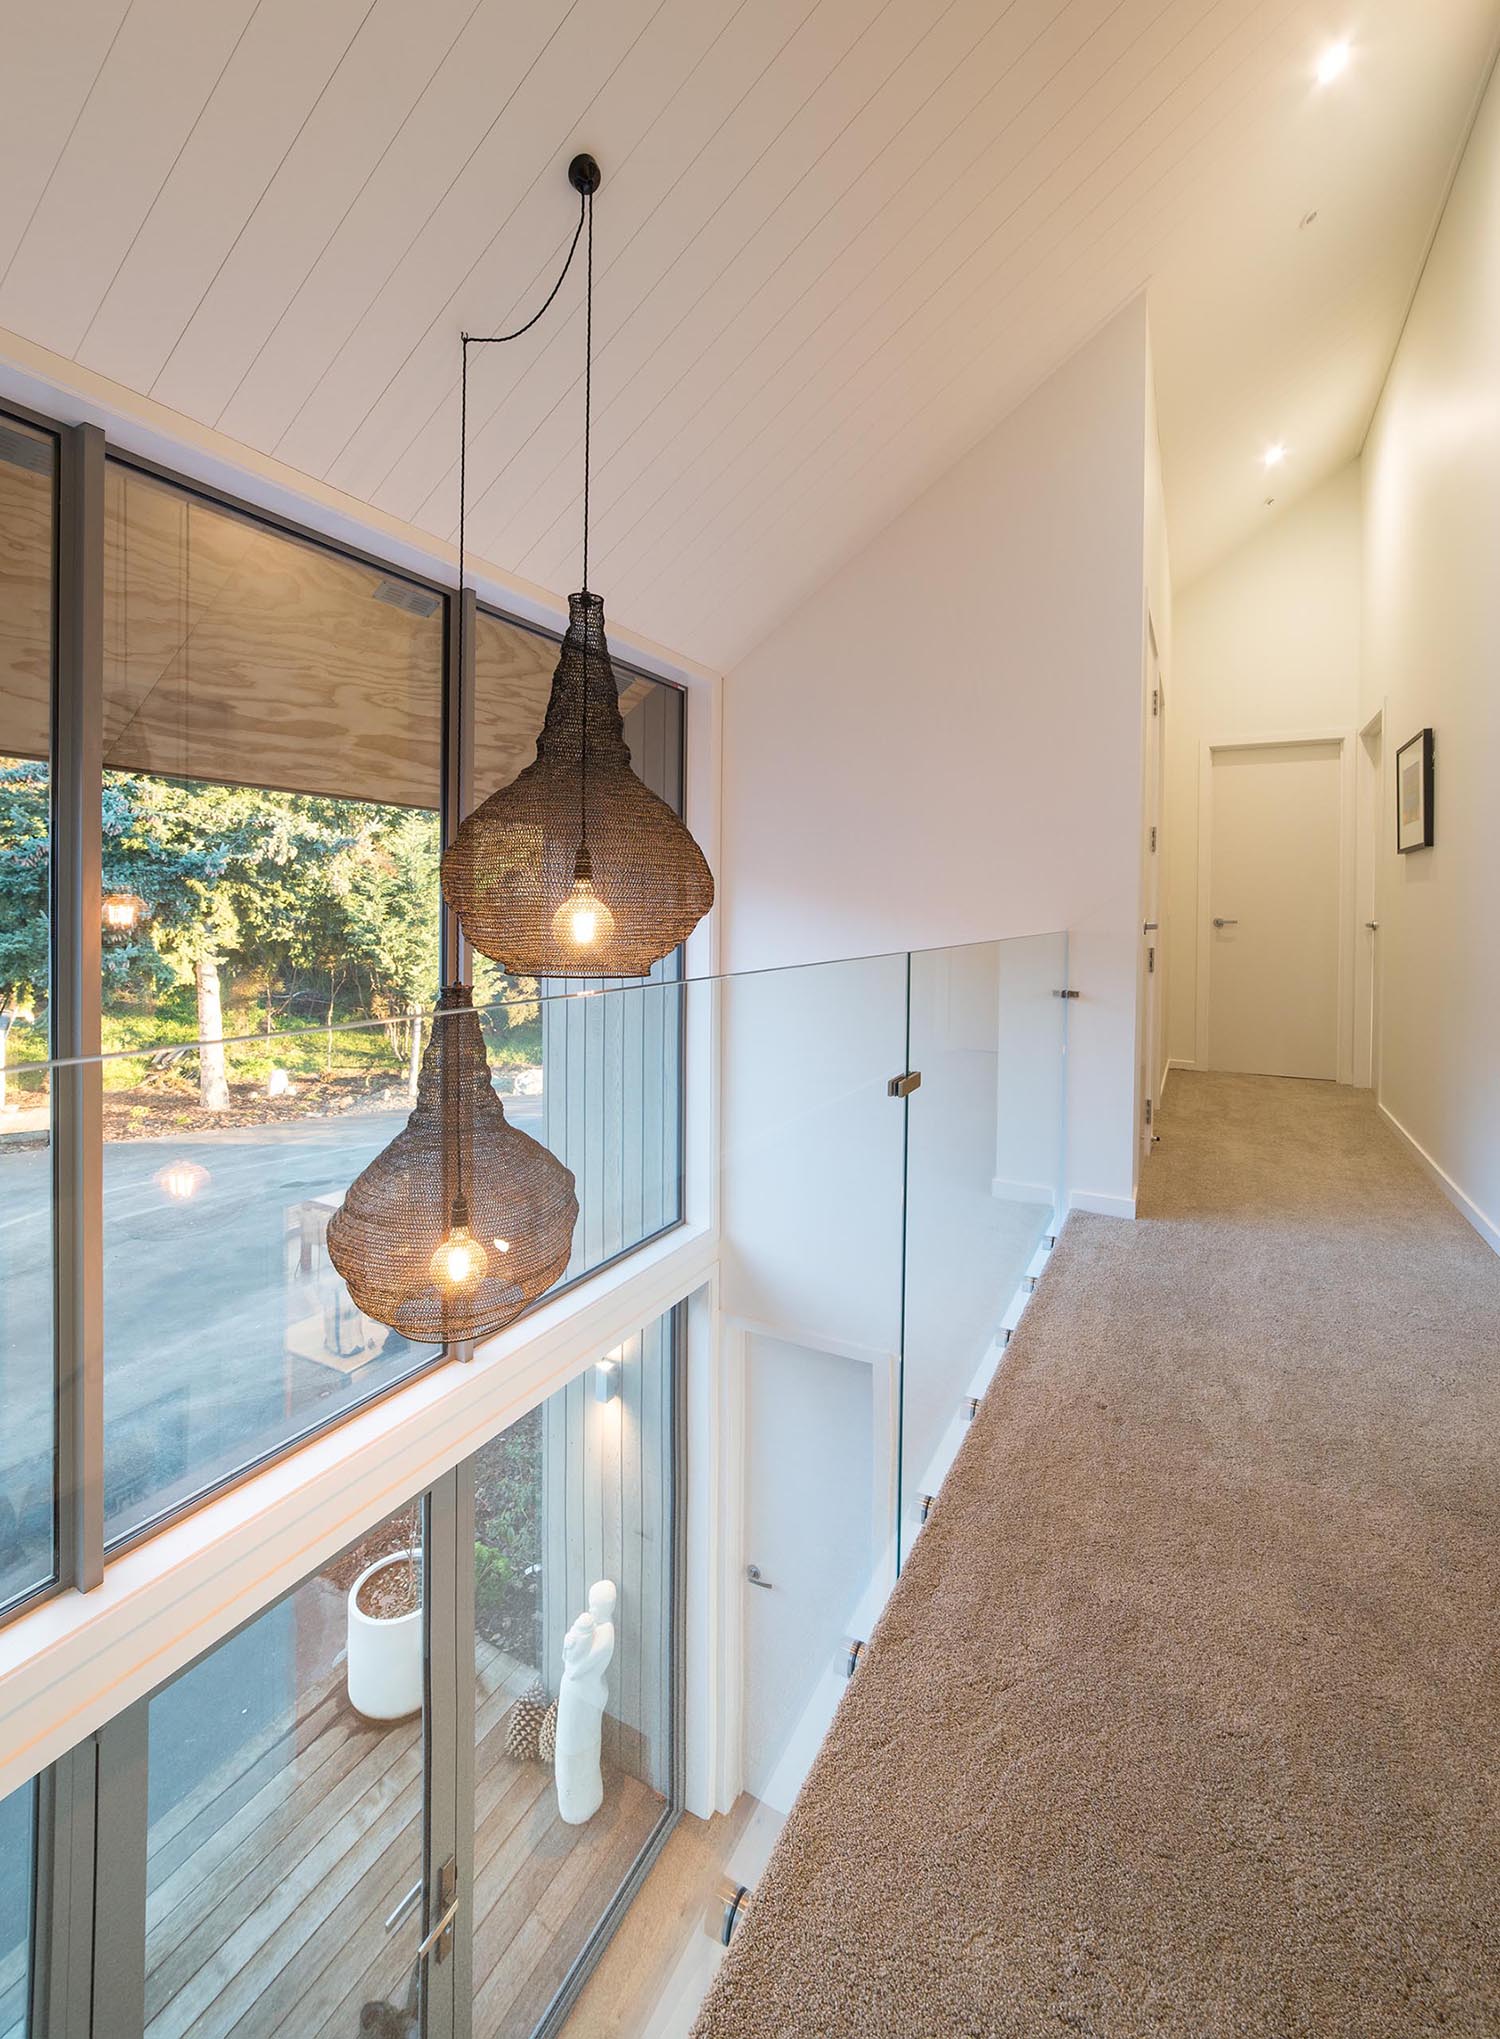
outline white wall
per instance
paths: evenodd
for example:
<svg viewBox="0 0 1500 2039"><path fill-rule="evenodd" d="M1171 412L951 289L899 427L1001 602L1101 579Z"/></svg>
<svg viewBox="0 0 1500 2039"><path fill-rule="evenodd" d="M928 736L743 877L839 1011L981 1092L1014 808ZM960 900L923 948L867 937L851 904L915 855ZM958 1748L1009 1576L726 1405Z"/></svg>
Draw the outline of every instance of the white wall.
<svg viewBox="0 0 1500 2039"><path fill-rule="evenodd" d="M1143 608L1146 330L1143 304L1126 309L726 677L723 797L723 959L729 969L1072 929L1072 979L1084 995L1070 1010L1070 1190L1111 1210L1133 1209L1136 1146L1133 1139Z"/></svg>
<svg viewBox="0 0 1500 2039"><path fill-rule="evenodd" d="M1447 206L1367 441L1364 460L1366 545L1364 709L1385 708L1385 825L1377 877L1381 981L1381 1104L1458 1190L1495 1245L1500 1243L1500 934L1495 895L1500 866L1500 88L1492 81ZM1393 766L1395 748L1426 725L1434 729L1436 750L1435 844L1405 857L1395 854Z"/></svg>
<svg viewBox="0 0 1500 2039"><path fill-rule="evenodd" d="M1169 1052L1175 1062L1192 1064L1198 1054L1196 1037L1200 756L1204 741L1353 730L1359 717L1361 618L1361 511L1359 466L1353 462L1276 518L1262 534L1175 595L1171 667L1167 693L1166 914Z"/></svg>

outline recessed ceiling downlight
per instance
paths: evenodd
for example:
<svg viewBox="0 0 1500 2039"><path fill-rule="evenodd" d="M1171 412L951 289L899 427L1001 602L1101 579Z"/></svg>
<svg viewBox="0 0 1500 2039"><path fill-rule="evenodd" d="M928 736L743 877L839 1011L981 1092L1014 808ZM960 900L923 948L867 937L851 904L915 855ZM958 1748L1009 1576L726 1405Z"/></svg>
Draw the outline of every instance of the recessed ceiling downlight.
<svg viewBox="0 0 1500 2039"><path fill-rule="evenodd" d="M1347 69L1350 59L1350 44L1346 41L1339 41L1327 46L1318 61L1315 74L1318 85L1324 87L1330 85Z"/></svg>
<svg viewBox="0 0 1500 2039"><path fill-rule="evenodd" d="M1263 453L1262 460L1265 469L1271 470L1283 464L1287 456L1286 446L1279 441L1268 446Z"/></svg>

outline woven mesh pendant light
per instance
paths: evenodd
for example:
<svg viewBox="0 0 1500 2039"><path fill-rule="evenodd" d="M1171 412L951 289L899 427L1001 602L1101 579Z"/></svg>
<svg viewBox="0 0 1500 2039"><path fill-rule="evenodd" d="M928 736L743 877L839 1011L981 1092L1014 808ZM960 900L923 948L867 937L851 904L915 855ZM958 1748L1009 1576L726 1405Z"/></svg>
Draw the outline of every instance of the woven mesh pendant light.
<svg viewBox="0 0 1500 2039"><path fill-rule="evenodd" d="M562 1275L569 1259L578 1208L573 1173L546 1148L511 1124L493 1087L481 1029L468 988L454 985L442 993L420 1071L416 1104L406 1127L352 1183L326 1234L330 1258L362 1312L417 1342L450 1343L475 1340L499 1330Z"/></svg>
<svg viewBox="0 0 1500 2039"><path fill-rule="evenodd" d="M632 771L606 639L602 597L588 591L592 330L592 201L601 177L593 158L581 154L569 166L570 181L580 195L579 234L587 227L587 251L582 592L570 597L570 614L535 762L466 817L442 859L442 890L473 947L512 974L536 977L642 977L684 939L713 904L714 886L705 858L682 819ZM519 338L547 309L551 296L533 319L513 333L463 338L459 529L460 583L463 579L468 348ZM567 275L578 233L553 294Z"/></svg>
<svg viewBox="0 0 1500 2039"><path fill-rule="evenodd" d="M713 881L703 854L680 819L632 770L604 630L603 602L596 594L570 596L570 618L534 763L466 818L442 860L442 887L473 945L512 973L530 976L638 976L682 941L713 902Z"/></svg>

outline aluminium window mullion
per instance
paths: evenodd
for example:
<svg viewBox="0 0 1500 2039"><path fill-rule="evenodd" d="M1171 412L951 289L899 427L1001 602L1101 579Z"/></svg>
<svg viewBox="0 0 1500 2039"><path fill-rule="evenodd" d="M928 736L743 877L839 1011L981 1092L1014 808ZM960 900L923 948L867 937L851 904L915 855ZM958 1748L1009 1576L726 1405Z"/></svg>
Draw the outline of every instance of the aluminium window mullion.
<svg viewBox="0 0 1500 2039"><path fill-rule="evenodd" d="M472 804L475 650L477 611L474 590L465 587L447 599L443 697L441 718L440 841L446 851ZM443 987L472 984L472 953L457 916L444 898L440 897L440 979ZM448 1357L463 1361L472 1360L474 1348L471 1341L453 1341L445 1348Z"/></svg>
<svg viewBox="0 0 1500 2039"><path fill-rule="evenodd" d="M100 922L102 849L104 524L105 436L97 426L80 425L60 433L57 647L54 676L52 764L53 921L51 1002L53 1055L66 1066L54 1068L53 1121L54 1350L57 1409L57 1541L59 1583L88 1591L103 1579L103 1155Z"/></svg>
<svg viewBox="0 0 1500 2039"><path fill-rule="evenodd" d="M449 1901L443 1871L452 1864L458 1910L450 1940L426 1958L423 1977L424 2039L467 2039L472 2022L473 1716L474 1709L472 1467L466 1464L436 1480L427 1497L424 1559L424 1602L426 1610L425 1803L423 1932L430 1936Z"/></svg>
<svg viewBox="0 0 1500 2039"><path fill-rule="evenodd" d="M30 2031L38 2039L90 2039L92 2016L93 1921L96 1765L94 1740L90 1738L64 1755L37 1779L35 1874L32 1937Z"/></svg>
<svg viewBox="0 0 1500 2039"><path fill-rule="evenodd" d="M453 1835L460 1906L451 1964L452 2039L471 2039L473 2024L473 1971L477 1685L475 1607L475 1457L463 1461L453 1470L453 1567L454 1651L452 1794Z"/></svg>
<svg viewBox="0 0 1500 2039"><path fill-rule="evenodd" d="M104 1725L91 1744L96 1754L93 1873L92 2013L88 2039L142 2039L145 2027L148 1825L149 1699L140 1699Z"/></svg>

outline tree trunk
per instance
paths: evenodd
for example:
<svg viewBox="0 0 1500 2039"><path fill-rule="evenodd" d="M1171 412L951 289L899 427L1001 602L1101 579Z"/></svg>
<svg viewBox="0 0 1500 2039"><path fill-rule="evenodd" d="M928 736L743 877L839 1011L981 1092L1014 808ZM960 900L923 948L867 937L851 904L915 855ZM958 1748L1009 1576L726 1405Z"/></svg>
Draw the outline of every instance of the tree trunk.
<svg viewBox="0 0 1500 2039"><path fill-rule="evenodd" d="M410 1039L407 1082L408 1096L411 1103L415 1104L417 1096L421 1059L422 1031L422 1013L413 1011L410 1020Z"/></svg>
<svg viewBox="0 0 1500 2039"><path fill-rule="evenodd" d="M197 1025L199 1038L200 1104L204 1111L214 1113L228 1110L230 1102L225 1059L220 979L217 958L210 954L195 962L195 982L197 998Z"/></svg>
<svg viewBox="0 0 1500 2039"><path fill-rule="evenodd" d="M334 1022L334 1013L336 989L336 980L334 971L330 968L330 982L326 1013L325 1052L325 1075L331 1075L333 1058L332 1053L332 1030Z"/></svg>
<svg viewBox="0 0 1500 2039"><path fill-rule="evenodd" d="M7 1085L8 1039L12 1021L11 1013L0 1013L0 1110L5 1109L7 1102Z"/></svg>

